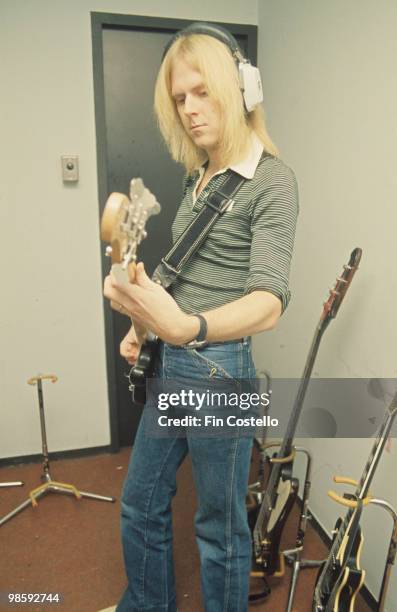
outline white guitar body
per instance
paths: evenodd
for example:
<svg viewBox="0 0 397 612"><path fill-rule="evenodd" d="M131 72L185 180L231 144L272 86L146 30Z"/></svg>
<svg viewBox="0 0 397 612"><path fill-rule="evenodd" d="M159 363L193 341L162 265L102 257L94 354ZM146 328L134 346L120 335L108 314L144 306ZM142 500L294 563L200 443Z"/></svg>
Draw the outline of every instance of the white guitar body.
<svg viewBox="0 0 397 612"><path fill-rule="evenodd" d="M277 491L277 500L274 508L272 509L267 526L267 531L271 532L279 520L288 500L292 490L292 484L291 480L284 481L280 480Z"/></svg>

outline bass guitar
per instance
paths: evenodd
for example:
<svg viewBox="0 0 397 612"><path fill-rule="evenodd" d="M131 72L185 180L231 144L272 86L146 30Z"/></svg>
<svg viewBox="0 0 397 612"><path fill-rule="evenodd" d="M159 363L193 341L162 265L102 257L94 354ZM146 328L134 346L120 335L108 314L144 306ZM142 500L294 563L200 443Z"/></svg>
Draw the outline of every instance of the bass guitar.
<svg viewBox="0 0 397 612"><path fill-rule="evenodd" d="M109 244L106 250L106 255L112 258L112 273L120 284L130 283L134 282L136 270L137 250L140 243L147 236L146 223L150 216L158 214L162 208L155 197L144 185L142 178L131 179L129 198L123 194L115 192L110 195L105 205L101 221L101 239ZM147 331L146 340L140 351L137 361L130 374L130 388L133 393L133 400L139 403L144 403L146 388L146 377L150 376L157 345L157 339L151 332Z"/></svg>
<svg viewBox="0 0 397 612"><path fill-rule="evenodd" d="M285 434L278 452L270 459L271 471L265 492L262 488L257 489L250 487L248 509L248 519L253 535L253 564L251 576L264 578L265 575L281 576L284 572L284 557L280 550L280 542L283 530L298 493L299 483L298 479L293 477L293 470L295 455L293 440L313 367L318 351L321 339L331 320L335 318L360 262L362 251L359 247L352 251L348 264L344 266L341 276L337 278L334 288L330 290L329 296L323 307L322 313L313 338ZM250 596L251 602L266 595L266 591L261 594Z"/></svg>
<svg viewBox="0 0 397 612"><path fill-rule="evenodd" d="M349 495L342 498L332 491L329 492L330 497L349 507L348 511L344 518L338 519L333 532L334 536L328 557L319 572L314 591L312 611L317 612L353 612L357 595L364 582L365 572L360 566L360 556L363 543L363 538L359 523L362 507L370 502L369 488L372 481L381 456L397 413L397 392L396 392L387 410L358 485L349 479L341 478L334 478L335 482L349 483L357 485L354 495Z"/></svg>

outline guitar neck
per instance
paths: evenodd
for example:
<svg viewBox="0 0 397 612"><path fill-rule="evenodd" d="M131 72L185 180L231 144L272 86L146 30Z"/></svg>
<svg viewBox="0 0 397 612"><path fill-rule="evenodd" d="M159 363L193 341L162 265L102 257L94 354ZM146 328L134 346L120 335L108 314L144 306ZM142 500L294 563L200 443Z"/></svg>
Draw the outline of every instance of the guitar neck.
<svg viewBox="0 0 397 612"><path fill-rule="evenodd" d="M356 248L351 253L348 264L343 267L343 271L340 277L338 277L334 288L330 290L328 299L324 304L320 319L315 331L311 346L306 361L299 387L283 441L278 456L282 458L288 457L291 453L294 436L311 376L314 364L322 337L331 320L335 317L346 294L360 262L362 253L361 248Z"/></svg>
<svg viewBox="0 0 397 612"><path fill-rule="evenodd" d="M372 480L391 430L395 418L397 413L397 391L394 397L386 412L383 423L380 428L376 439L373 445L372 449L356 490L356 496L361 499L364 499L368 494Z"/></svg>
<svg viewBox="0 0 397 612"><path fill-rule="evenodd" d="M306 361L297 393L282 443L277 457L283 458L287 457L291 454L292 450L293 441L301 412L314 365L316 359L323 334L329 322L324 323L321 319L315 331Z"/></svg>

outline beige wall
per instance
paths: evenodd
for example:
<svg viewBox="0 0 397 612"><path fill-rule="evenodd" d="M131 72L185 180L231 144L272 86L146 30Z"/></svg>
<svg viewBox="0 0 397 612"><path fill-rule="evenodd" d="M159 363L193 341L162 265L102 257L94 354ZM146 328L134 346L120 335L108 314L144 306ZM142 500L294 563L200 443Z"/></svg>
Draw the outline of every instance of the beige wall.
<svg viewBox="0 0 397 612"><path fill-rule="evenodd" d="M397 363L395 343L395 306L397 299L397 283L394 248L397 223L396 121L397 77L395 62L397 55L397 4L387 0L376 3L366 0L354 0L349 2L269 0L258 2L259 52L269 122L273 136L287 162L295 169L300 187L301 209L292 277L293 300L278 329L256 341L255 348L260 367L268 367L275 376L300 376L327 289L356 245L363 248L362 263L338 316L324 336L313 375L319 377L397 377ZM359 478L372 443L370 440L341 440L304 440L314 457L313 484L310 507L329 533L341 509L326 497L333 473ZM371 507L366 510L363 523L366 541L363 553L363 565L367 571L367 584L375 594L379 585L390 523L380 510ZM397 465L396 440L382 458L372 489L376 495L384 496L397 507L396 469ZM387 608L389 612L397 609L397 575L394 571ZM383 415L375 413L379 422Z"/></svg>
<svg viewBox="0 0 397 612"><path fill-rule="evenodd" d="M0 7L1 82L2 86L0 123L3 154L0 169L1 245L2 251L1 380L0 458L36 453L41 449L36 390L26 384L26 379L39 372L54 372L60 377L57 385L46 384L44 389L47 417L49 448L54 451L105 445L110 441L106 376L99 240L90 11L116 12L156 16L257 23L257 1L219 2L183 0L165 2L158 0L67 1L53 0L2 0ZM77 154L80 158L80 183L75 187L64 187L60 173L61 154Z"/></svg>

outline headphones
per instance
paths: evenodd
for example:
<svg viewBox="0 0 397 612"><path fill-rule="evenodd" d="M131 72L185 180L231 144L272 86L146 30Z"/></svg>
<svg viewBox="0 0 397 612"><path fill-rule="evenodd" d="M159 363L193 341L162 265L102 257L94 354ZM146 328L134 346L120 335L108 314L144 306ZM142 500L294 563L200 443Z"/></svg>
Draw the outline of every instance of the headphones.
<svg viewBox="0 0 397 612"><path fill-rule="evenodd" d="M251 112L256 106L263 101L263 95L261 79L259 69L251 64L249 60L244 57L236 40L233 35L221 26L203 22L195 22L175 34L167 44L164 50L162 61L170 48L177 39L183 36L188 36L192 34L204 34L215 38L226 45L230 50L235 61L239 76L240 88L242 92L245 108L247 112Z"/></svg>

